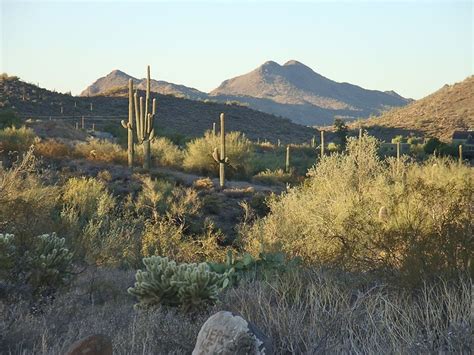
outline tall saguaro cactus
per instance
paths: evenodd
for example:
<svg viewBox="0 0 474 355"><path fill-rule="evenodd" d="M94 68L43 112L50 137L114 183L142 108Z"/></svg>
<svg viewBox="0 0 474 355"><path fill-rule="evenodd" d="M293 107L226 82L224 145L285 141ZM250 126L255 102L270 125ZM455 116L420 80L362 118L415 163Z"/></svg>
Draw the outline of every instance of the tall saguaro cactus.
<svg viewBox="0 0 474 355"><path fill-rule="evenodd" d="M321 142L320 146L321 152L321 157L323 157L325 153L324 142L324 131L322 130L320 131L321 137Z"/></svg>
<svg viewBox="0 0 474 355"><path fill-rule="evenodd" d="M124 128L127 129L128 137L128 150L127 148L128 156L128 164L129 168L133 168L134 152L133 125L133 83L132 79L129 79L129 105L128 118L128 122L123 121L122 119L121 123Z"/></svg>
<svg viewBox="0 0 474 355"><path fill-rule="evenodd" d="M212 154L213 157L216 162L219 163L219 171L220 187L224 189L225 183L225 165L229 164L229 159L226 155L225 146L225 117L224 113L220 113L220 127L221 131L220 142L220 152L216 146Z"/></svg>
<svg viewBox="0 0 474 355"><path fill-rule="evenodd" d="M135 115L136 121L136 129L138 142L143 145L144 159L143 168L149 171L151 163L151 141L154 137L154 116L156 112L156 99L153 99L152 104L152 113L149 112L150 90L150 65L147 68L147 82L146 91L145 106L144 108L143 97L138 98L137 93L134 94Z"/></svg>
<svg viewBox="0 0 474 355"><path fill-rule="evenodd" d="M463 161L463 154L462 145L460 145L458 146L459 156L459 164L462 165Z"/></svg>
<svg viewBox="0 0 474 355"><path fill-rule="evenodd" d="M286 173L289 173L290 171L290 145L287 145L286 150L286 158L285 169Z"/></svg>

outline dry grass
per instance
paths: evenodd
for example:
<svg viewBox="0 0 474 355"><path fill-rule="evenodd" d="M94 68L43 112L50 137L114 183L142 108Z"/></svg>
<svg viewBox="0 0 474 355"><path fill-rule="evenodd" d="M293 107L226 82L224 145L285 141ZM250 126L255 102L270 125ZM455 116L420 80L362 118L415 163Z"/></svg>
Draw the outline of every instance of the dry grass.
<svg viewBox="0 0 474 355"><path fill-rule="evenodd" d="M248 280L224 293L218 305L190 314L176 309L163 307L147 311L133 309L134 300L125 290L133 284L133 272L91 268L77 278L75 283L49 301L38 303L34 307L10 294L10 300L0 299L0 352L16 354L34 353L61 354L74 341L93 333L102 333L111 337L115 354L167 354L190 353L194 346L198 331L209 315L221 310L235 311L255 324L271 339L277 354L352 353L470 353L473 349L470 313L472 282L467 278L459 278L448 281L440 279L433 283L425 283L414 293L392 288L388 285L367 282L361 275L340 274L315 269L284 274L275 278L269 276L266 281Z"/></svg>

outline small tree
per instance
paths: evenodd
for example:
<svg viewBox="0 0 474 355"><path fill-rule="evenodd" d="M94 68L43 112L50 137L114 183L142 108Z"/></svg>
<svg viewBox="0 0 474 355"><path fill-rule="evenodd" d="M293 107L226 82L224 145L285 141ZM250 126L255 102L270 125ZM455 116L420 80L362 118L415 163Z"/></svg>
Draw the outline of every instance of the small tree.
<svg viewBox="0 0 474 355"><path fill-rule="evenodd" d="M345 149L347 141L348 128L343 120L339 118L336 118L334 122L335 133L338 138L339 138L342 150L343 149Z"/></svg>

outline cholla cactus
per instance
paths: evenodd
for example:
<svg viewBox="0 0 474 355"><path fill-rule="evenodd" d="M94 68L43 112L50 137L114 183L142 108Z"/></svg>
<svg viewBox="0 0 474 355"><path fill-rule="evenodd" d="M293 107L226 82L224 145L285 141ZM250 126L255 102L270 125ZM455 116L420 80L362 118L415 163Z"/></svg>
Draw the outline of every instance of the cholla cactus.
<svg viewBox="0 0 474 355"><path fill-rule="evenodd" d="M194 308L206 302L211 302L216 300L219 292L229 284L229 273L219 274L211 271L207 263L193 264L178 264L166 257L153 256L151 257L142 259L147 271L138 270L136 274L136 281L134 287L128 289L128 292L138 298L139 302L138 306L152 306L160 304L175 306L181 306L185 309Z"/></svg>
<svg viewBox="0 0 474 355"><path fill-rule="evenodd" d="M27 261L31 268L31 273L28 281L35 287L55 287L66 283L70 278L72 274L72 263L73 253L68 250L65 246L65 239L57 237L55 233L50 234L44 234L37 237L35 246L32 250L27 252Z"/></svg>
<svg viewBox="0 0 474 355"><path fill-rule="evenodd" d="M220 187L224 189L225 183L225 165L229 165L229 159L226 155L225 144L225 118L224 113L220 113L220 127L221 131L220 144L220 155L218 148L214 148L212 155L213 159L219 164L219 171Z"/></svg>

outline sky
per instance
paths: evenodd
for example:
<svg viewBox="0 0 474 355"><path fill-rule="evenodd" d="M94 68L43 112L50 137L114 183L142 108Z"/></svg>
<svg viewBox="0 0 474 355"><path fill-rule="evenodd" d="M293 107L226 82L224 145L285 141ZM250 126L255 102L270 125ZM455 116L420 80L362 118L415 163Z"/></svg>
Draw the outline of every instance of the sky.
<svg viewBox="0 0 474 355"><path fill-rule="evenodd" d="M404 1L252 1L111 1L83 1L0 0L0 32L1 40L0 71L52 90L77 94L97 79L116 68L140 79L146 75L146 65L150 64L153 78L193 87L206 92L218 87L222 81L249 72L270 59L282 64L291 59L298 60L322 75L339 82L348 82L368 89L381 90L394 90L403 96L419 99L448 84L461 81L474 73L474 0Z"/></svg>

